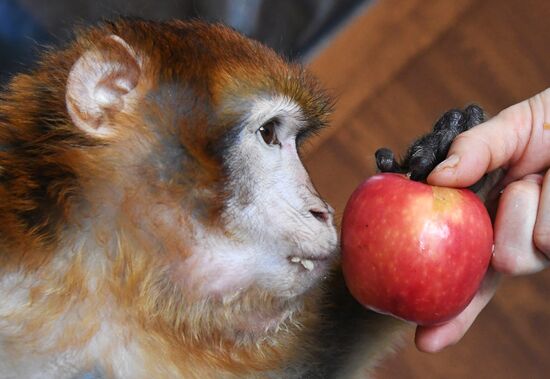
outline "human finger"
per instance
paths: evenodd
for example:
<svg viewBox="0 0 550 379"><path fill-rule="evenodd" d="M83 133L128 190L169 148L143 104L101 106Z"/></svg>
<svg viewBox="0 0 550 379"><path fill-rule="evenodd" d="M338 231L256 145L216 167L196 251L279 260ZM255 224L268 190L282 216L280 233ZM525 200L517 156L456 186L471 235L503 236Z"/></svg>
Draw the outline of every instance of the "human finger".
<svg viewBox="0 0 550 379"><path fill-rule="evenodd" d="M433 353L455 344L462 338L479 314L495 294L501 275L490 268L487 273L477 293L465 310L453 319L446 323L441 325L431 326L421 326L417 327L415 338L415 342L417 347L420 351Z"/></svg>
<svg viewBox="0 0 550 379"><path fill-rule="evenodd" d="M534 243L537 249L543 253L546 258L550 258L550 170L547 170L542 185L536 221L533 236Z"/></svg>
<svg viewBox="0 0 550 379"><path fill-rule="evenodd" d="M466 187L475 183L486 173L501 167L510 167L507 177L508 182L527 174L540 171L550 165L550 88L534 97L505 109L492 119L461 134L453 141L448 154L448 158L437 166L427 179L430 184L455 187Z"/></svg>
<svg viewBox="0 0 550 379"><path fill-rule="evenodd" d="M492 259L492 265L497 271L511 275L519 275L537 272L548 266L549 261L535 245L533 240L535 225L541 192L542 176L538 175L530 175L508 185L504 190L499 201L494 227L495 243L494 253Z"/></svg>

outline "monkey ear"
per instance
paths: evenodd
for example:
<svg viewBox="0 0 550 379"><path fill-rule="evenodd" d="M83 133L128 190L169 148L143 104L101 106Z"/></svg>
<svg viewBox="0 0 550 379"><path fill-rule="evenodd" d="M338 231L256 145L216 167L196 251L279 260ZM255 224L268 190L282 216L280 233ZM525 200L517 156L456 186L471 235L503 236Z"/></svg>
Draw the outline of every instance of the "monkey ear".
<svg viewBox="0 0 550 379"><path fill-rule="evenodd" d="M99 137L106 137L115 132L108 122L109 117L128 108L130 100L139 80L141 72L141 65L134 50L121 38L115 35L111 35L103 40L94 48L85 52L72 67L68 77L66 93L66 101L68 112L73 122L77 127L90 134Z"/></svg>

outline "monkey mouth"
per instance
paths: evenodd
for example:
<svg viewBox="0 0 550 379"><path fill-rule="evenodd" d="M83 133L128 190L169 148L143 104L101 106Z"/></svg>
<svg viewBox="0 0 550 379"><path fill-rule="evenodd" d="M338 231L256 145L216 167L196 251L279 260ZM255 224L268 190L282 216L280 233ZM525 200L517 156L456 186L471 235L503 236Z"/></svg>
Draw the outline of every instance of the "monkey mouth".
<svg viewBox="0 0 550 379"><path fill-rule="evenodd" d="M322 266L322 267L326 266L329 261L331 256L330 255L326 256L311 256L307 257L295 256L290 256L286 259L293 265L301 265L305 270L309 271L313 271L317 267Z"/></svg>

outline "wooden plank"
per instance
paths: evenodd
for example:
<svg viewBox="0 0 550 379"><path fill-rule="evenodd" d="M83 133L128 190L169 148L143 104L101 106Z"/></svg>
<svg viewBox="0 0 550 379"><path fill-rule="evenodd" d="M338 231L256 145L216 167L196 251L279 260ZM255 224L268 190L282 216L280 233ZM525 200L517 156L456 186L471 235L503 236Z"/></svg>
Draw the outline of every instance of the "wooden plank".
<svg viewBox="0 0 550 379"><path fill-rule="evenodd" d="M407 0L387 0L376 2L370 6L347 27L338 34L323 51L318 54L308 67L338 99L338 106L333 116L333 128L322 135L310 148L313 149L343 125L345 120L365 98L375 94L412 59L435 42L475 1L472 0L439 1Z"/></svg>

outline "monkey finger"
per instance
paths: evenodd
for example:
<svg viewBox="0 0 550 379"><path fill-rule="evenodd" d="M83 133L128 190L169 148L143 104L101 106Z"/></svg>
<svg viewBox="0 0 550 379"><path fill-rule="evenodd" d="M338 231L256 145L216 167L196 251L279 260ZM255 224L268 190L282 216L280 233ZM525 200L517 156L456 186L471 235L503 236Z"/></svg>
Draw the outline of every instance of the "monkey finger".
<svg viewBox="0 0 550 379"><path fill-rule="evenodd" d="M433 326L419 326L416 331L415 340L416 346L420 351L434 353L457 343L465 334L475 320L478 315L489 302L496 292L500 278L500 274L489 268L480 288L471 302L459 315L445 324Z"/></svg>
<svg viewBox="0 0 550 379"><path fill-rule="evenodd" d="M546 258L550 258L550 170L548 170L545 175L543 180L537 216L533 236L534 243L538 250L545 254Z"/></svg>
<svg viewBox="0 0 550 379"><path fill-rule="evenodd" d="M382 172L400 172L401 169L398 163L395 159L394 153L390 149L386 148L379 148L375 153L375 158L378 169Z"/></svg>
<svg viewBox="0 0 550 379"><path fill-rule="evenodd" d="M504 190L500 199L495 221L495 246L492 265L497 271L511 275L519 275L537 272L548 266L549 261L537 248L533 241L533 235L541 191L542 176L538 175L530 175L508 185Z"/></svg>

